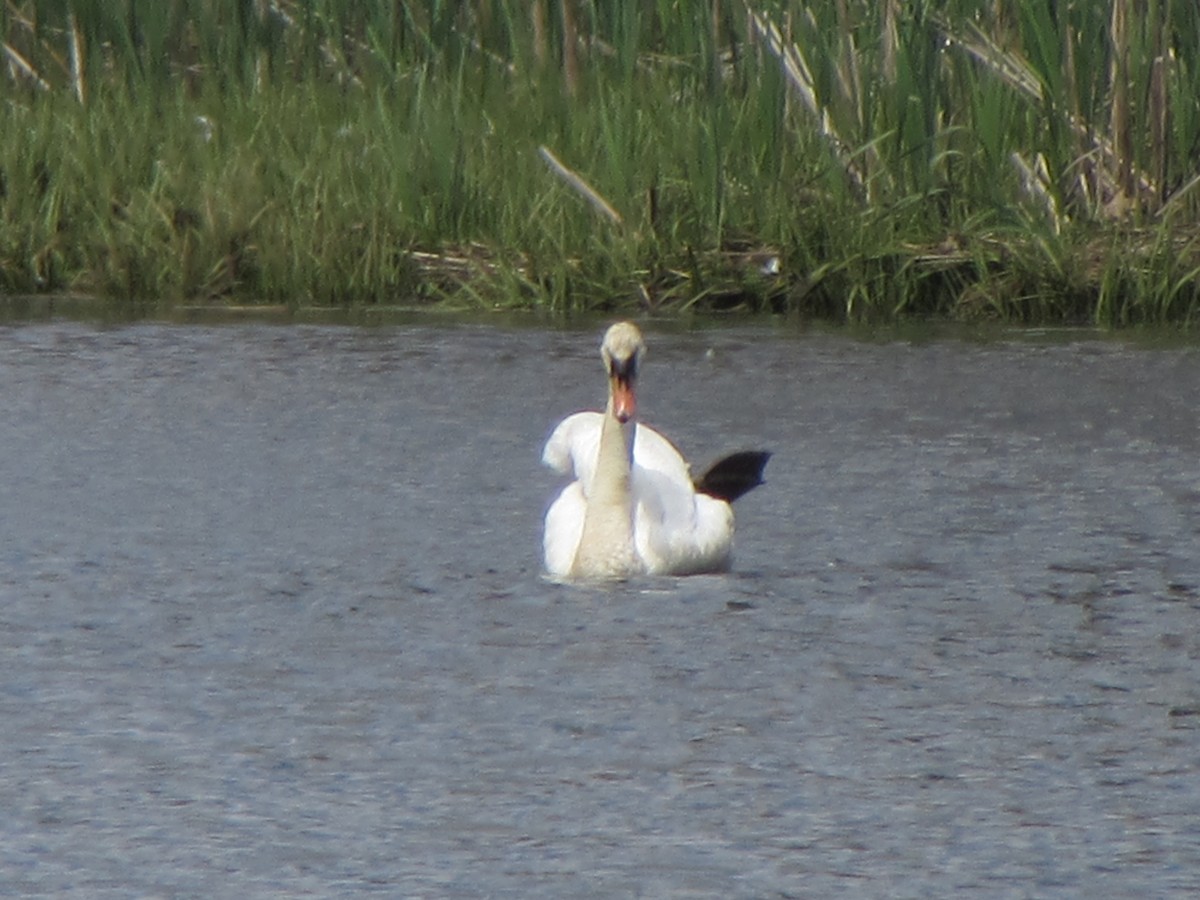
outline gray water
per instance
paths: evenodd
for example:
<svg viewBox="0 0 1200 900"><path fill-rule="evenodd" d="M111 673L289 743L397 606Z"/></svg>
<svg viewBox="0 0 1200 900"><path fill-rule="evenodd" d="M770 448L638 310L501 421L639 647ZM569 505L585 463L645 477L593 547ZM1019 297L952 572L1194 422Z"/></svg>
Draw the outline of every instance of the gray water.
<svg viewBox="0 0 1200 900"><path fill-rule="evenodd" d="M756 329L650 335L640 409L699 463L732 448L771 448L768 483L739 502L738 556L732 574L583 588L551 584L539 575L540 517L559 483L538 465L541 442L559 417L603 399L597 333L475 327L93 326L50 321L0 329L0 893L66 897L353 896L436 897L1188 897L1200 894L1200 351L1085 339L910 342Z"/></svg>

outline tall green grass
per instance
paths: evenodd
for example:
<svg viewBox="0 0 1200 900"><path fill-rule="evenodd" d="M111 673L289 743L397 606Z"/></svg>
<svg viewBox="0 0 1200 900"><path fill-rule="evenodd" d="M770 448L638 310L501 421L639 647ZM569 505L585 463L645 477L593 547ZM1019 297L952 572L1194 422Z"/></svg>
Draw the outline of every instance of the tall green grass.
<svg viewBox="0 0 1200 900"><path fill-rule="evenodd" d="M435 303L474 307L529 306L560 312L640 306L657 310L766 309L857 321L931 315L1023 321L1192 321L1200 304L1200 6L1183 0L1052 5L1032 0L846 0L833 4L729 0L700 3L481 0L477 3L305 0L29 0L0 6L0 291L78 290L134 300L319 303ZM604 199L617 217L598 214L585 189Z"/></svg>

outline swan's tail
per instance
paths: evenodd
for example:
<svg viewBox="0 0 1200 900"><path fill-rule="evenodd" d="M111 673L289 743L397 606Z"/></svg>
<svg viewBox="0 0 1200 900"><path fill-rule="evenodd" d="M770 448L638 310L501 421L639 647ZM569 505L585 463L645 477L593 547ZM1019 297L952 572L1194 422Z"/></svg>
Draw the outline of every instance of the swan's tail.
<svg viewBox="0 0 1200 900"><path fill-rule="evenodd" d="M713 463L694 483L697 491L728 502L733 502L763 482L763 471L772 453L765 451L741 451L722 458Z"/></svg>

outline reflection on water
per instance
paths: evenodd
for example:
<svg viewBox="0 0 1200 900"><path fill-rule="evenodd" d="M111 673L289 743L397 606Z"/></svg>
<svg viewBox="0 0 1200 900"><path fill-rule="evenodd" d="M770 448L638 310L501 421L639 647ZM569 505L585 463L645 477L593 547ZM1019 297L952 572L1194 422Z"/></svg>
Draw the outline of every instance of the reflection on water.
<svg viewBox="0 0 1200 900"><path fill-rule="evenodd" d="M1081 896L1193 896L1200 888L1200 445L1200 352L1087 340L874 340L745 329L688 334L650 330L641 409L698 462L742 445L772 448L769 484L739 502L739 556L731 576L645 580L599 589L556 586L539 575L540 513L558 485L537 463L544 434L564 414L603 399L595 334L475 327L122 326L104 329L53 321L0 329L0 716L0 879L10 893L59 896L380 894L390 896Z"/></svg>

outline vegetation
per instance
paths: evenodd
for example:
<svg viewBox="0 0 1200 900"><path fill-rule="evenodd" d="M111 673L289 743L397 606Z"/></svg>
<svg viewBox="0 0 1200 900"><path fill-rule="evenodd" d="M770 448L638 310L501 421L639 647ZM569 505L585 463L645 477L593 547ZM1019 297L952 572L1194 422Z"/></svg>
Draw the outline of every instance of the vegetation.
<svg viewBox="0 0 1200 900"><path fill-rule="evenodd" d="M1194 0L1047 3L1042 0L852 0L809 4L779 0L478 0L470 5L433 0L5 0L0 9L0 293L80 291L142 301L397 304L530 307L559 312L641 306L661 311L765 309L855 321L930 316L1035 322L1189 322L1200 313L1200 10Z"/></svg>

